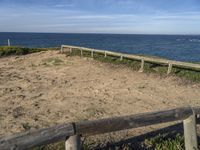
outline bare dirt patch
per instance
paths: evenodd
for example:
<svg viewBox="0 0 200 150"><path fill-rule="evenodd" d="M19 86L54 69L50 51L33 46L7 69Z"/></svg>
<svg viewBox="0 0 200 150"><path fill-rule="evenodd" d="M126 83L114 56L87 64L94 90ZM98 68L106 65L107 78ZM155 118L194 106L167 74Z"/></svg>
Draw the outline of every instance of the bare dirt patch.
<svg viewBox="0 0 200 150"><path fill-rule="evenodd" d="M160 77L160 75L139 73L129 68L98 62L89 58L72 57L68 57L55 51L46 51L23 56L2 58L0 60L0 136L11 134L22 131L50 126L61 123L76 121L109 117L155 111L171 108L191 105L193 106L200 105L200 86L197 84L184 84L175 77Z"/></svg>

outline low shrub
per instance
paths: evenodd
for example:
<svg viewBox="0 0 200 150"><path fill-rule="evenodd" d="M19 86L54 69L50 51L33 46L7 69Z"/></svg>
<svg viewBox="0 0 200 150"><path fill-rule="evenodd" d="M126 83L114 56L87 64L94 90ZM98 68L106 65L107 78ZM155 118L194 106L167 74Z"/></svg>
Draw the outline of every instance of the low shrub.
<svg viewBox="0 0 200 150"><path fill-rule="evenodd" d="M42 51L46 51L48 49L46 48L28 48L24 47L10 46L11 47L7 46L0 46L0 57L14 55L24 55L28 54Z"/></svg>

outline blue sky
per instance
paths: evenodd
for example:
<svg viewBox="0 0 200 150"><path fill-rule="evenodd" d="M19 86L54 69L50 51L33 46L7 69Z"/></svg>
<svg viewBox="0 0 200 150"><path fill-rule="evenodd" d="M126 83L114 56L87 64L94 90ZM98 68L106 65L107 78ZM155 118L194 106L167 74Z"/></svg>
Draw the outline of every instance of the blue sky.
<svg viewBox="0 0 200 150"><path fill-rule="evenodd" d="M200 0L0 0L0 32L44 32L79 33L120 33L143 34L200 34Z"/></svg>

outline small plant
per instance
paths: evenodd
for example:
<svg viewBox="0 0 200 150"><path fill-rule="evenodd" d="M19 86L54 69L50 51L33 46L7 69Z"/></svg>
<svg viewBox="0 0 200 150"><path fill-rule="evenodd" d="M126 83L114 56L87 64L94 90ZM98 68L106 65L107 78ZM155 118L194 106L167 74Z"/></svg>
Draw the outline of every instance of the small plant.
<svg viewBox="0 0 200 150"><path fill-rule="evenodd" d="M45 62L42 64L46 66L53 65L59 65L63 63L63 61L61 59L52 57L53 58L49 58L42 61Z"/></svg>
<svg viewBox="0 0 200 150"><path fill-rule="evenodd" d="M22 123L22 127L23 127L25 131L27 131L31 129L31 125L30 127L29 123Z"/></svg>
<svg viewBox="0 0 200 150"><path fill-rule="evenodd" d="M18 118L23 115L24 108L21 106L18 107L13 109L12 115L14 118Z"/></svg>

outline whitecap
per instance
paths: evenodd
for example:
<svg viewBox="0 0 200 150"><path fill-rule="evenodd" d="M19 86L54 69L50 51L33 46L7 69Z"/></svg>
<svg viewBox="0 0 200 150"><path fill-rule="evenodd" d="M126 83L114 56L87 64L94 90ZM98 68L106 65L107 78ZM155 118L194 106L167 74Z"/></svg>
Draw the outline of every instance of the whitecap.
<svg viewBox="0 0 200 150"><path fill-rule="evenodd" d="M189 39L190 42L200 42L200 39Z"/></svg>

